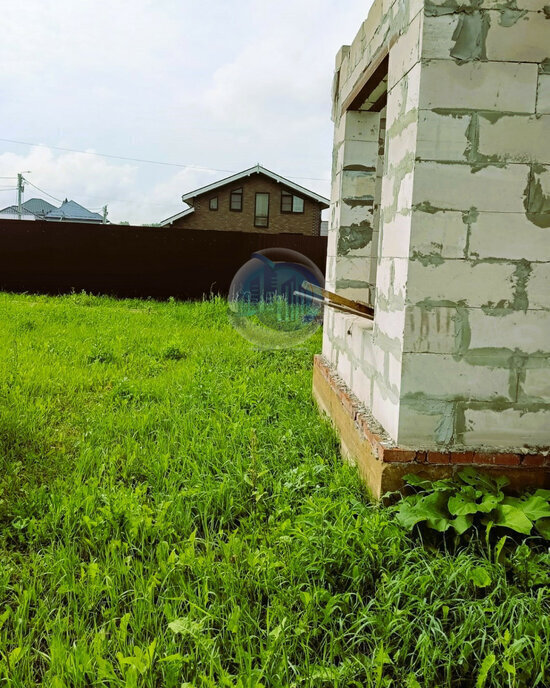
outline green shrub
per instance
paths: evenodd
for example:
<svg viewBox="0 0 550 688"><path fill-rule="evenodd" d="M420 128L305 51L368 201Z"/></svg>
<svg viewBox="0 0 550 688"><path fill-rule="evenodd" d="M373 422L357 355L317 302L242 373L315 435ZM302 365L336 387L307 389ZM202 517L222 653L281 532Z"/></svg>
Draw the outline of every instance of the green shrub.
<svg viewBox="0 0 550 688"><path fill-rule="evenodd" d="M532 494L528 493L518 497L506 496L502 489L510 483L505 476L494 477L480 473L470 467L458 472L456 479L426 480L414 474L407 475L404 479L407 484L419 490L403 498L396 507L398 522L409 531L418 526L425 526L436 531L443 532L453 529L458 536L475 526L504 528L526 536L535 533L550 541L550 490L538 489Z"/></svg>

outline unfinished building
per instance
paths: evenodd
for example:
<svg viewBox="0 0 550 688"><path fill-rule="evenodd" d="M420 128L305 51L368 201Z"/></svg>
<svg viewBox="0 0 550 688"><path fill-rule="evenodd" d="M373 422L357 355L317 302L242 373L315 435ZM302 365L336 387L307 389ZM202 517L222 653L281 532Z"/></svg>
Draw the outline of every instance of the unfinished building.
<svg viewBox="0 0 550 688"><path fill-rule="evenodd" d="M518 484L548 485L550 424L550 8L547 0L376 0L351 46L343 46L337 55L333 91L334 144L331 207L327 265L327 290L375 305L374 321L326 309L322 356L315 359L314 396L336 425L345 451L355 459L375 496L399 486L401 475L416 470L439 476L467 463L505 471Z"/></svg>

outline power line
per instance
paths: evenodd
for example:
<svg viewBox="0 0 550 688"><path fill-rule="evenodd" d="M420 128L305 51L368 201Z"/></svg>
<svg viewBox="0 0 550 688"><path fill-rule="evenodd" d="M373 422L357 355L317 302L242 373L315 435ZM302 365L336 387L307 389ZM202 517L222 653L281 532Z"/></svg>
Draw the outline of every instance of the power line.
<svg viewBox="0 0 550 688"><path fill-rule="evenodd" d="M67 152L72 152L89 155L109 158L133 162L138 162L148 164L155 164L183 168L192 168L207 171L211 171L227 173L233 173L233 170L220 169L196 166L197 165L175 163L145 159L135 158L95 152L48 145L8 139L0 138L0 141L22 145L46 148Z"/></svg>
<svg viewBox="0 0 550 688"><path fill-rule="evenodd" d="M135 158L75 149L28 142L10 139L0 138L0 141L20 145L35 147L39 147L67 152L71 152L94 156L140 163L147 164L153 164L181 168L190 168L205 171L219 172L232 174L239 172L236 170L232 170L204 167L191 164L174 163L162 161ZM329 182L329 179L286 175L293 179L300 179Z"/></svg>
<svg viewBox="0 0 550 688"><path fill-rule="evenodd" d="M64 202L53 196L31 182L26 178L25 179L25 183L26 183L38 190L42 193L48 196L54 200L60 203Z"/></svg>
<svg viewBox="0 0 550 688"><path fill-rule="evenodd" d="M31 182L25 177L25 183L26 183L53 199L62 204L62 200L54 196L45 191ZM114 198L110 198L109 202L133 203L137 202L135 198L134 199L128 198L129 199ZM96 195L92 196L84 194L77 194L78 199L104 199L106 196L98 196ZM166 202L162 203L156 202L148 202L148 205L153 205L166 206ZM99 210L103 208L103 206L92 208L87 208L90 210ZM66 196L70 197L71 193Z"/></svg>

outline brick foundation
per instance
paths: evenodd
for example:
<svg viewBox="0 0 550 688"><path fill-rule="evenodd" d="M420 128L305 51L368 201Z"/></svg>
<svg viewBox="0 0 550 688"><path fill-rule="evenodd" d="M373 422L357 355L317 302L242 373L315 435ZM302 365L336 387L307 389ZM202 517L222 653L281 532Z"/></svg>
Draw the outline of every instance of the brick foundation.
<svg viewBox="0 0 550 688"><path fill-rule="evenodd" d="M530 486L550 488L550 453L531 453L467 450L435 451L396 446L385 434L338 376L323 356L317 355L314 362L313 393L319 408L330 417L340 437L343 454L357 466L372 495L378 499L386 492L400 489L403 484L403 476L412 472L434 479L449 476L469 464L489 473L504 473L510 480L511 488L520 489Z"/></svg>

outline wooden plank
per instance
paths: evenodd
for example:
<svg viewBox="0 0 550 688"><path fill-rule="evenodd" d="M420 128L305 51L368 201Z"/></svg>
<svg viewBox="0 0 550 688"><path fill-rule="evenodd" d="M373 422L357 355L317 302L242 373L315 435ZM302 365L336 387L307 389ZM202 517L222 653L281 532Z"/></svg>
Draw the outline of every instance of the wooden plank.
<svg viewBox="0 0 550 688"><path fill-rule="evenodd" d="M349 307L330 302L330 301L307 294L297 291L293 291L294 295L301 296L309 299L314 302L334 309L347 314L365 318L370 320L374 320L374 315L368 314L364 312L353 309Z"/></svg>
<svg viewBox="0 0 550 688"><path fill-rule="evenodd" d="M359 301L355 301L316 286L306 281L304 281L301 286L304 289L327 299L332 303L354 310L363 315L370 316L374 316L374 307L370 304Z"/></svg>
<svg viewBox="0 0 550 688"><path fill-rule="evenodd" d="M348 110L358 110L368 97L375 87L388 73L388 52L383 52L376 61L371 62L359 78L355 86L343 102L341 108L342 114Z"/></svg>

